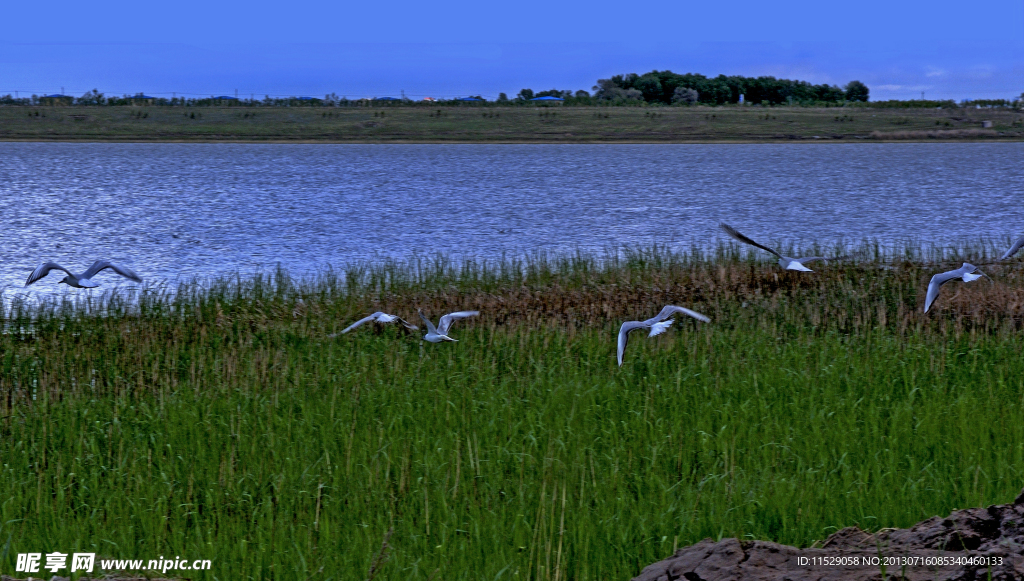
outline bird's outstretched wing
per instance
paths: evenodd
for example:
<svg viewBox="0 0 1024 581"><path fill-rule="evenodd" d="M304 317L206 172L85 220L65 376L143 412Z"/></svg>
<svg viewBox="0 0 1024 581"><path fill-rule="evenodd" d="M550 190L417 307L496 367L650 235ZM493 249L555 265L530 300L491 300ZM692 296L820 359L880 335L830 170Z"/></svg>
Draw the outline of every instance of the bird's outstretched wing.
<svg viewBox="0 0 1024 581"><path fill-rule="evenodd" d="M357 321L340 332L339 334L344 334L368 322L375 321L378 319L376 318L384 313L381 312L376 312Z"/></svg>
<svg viewBox="0 0 1024 581"><path fill-rule="evenodd" d="M120 275L136 282L142 282L142 279L135 272L130 269L116 265L108 261L102 260L98 260L84 272L80 278L90 279L101 271L108 268Z"/></svg>
<svg viewBox="0 0 1024 581"><path fill-rule="evenodd" d="M634 321L628 321L623 323L618 334L617 347L617 357L618 365L622 366L623 354L628 342L628 336L630 332L639 328L644 328L648 325L644 322Z"/></svg>
<svg viewBox="0 0 1024 581"><path fill-rule="evenodd" d="M968 263L964 263L959 272L963 281L966 282L970 282L982 278L982 277L989 278L990 282L994 283L990 277L973 264Z"/></svg>
<svg viewBox="0 0 1024 581"><path fill-rule="evenodd" d="M794 259L787 261L785 268L787 270L792 270L806 272L815 272L800 261L795 259ZM784 261L787 259L780 259L780 265Z"/></svg>
<svg viewBox="0 0 1024 581"><path fill-rule="evenodd" d="M437 330L429 319L426 318L422 312L418 310L418 315L424 322L427 328L428 334L437 334Z"/></svg>
<svg viewBox="0 0 1024 581"><path fill-rule="evenodd" d="M398 321L406 328L413 331L418 330L418 326L412 324L405 320L400 317L396 317L394 318Z"/></svg>
<svg viewBox="0 0 1024 581"><path fill-rule="evenodd" d="M1000 258L999 260L1007 260L1019 251L1024 245L1024 235L1017 240L1013 244Z"/></svg>
<svg viewBox="0 0 1024 581"><path fill-rule="evenodd" d="M723 223L720 223L720 227L731 237L738 241L754 246L771 253L781 258L781 254L775 250L754 241L733 228L727 224Z"/></svg>
<svg viewBox="0 0 1024 581"><path fill-rule="evenodd" d="M710 319L706 316L689 309L672 305L666 305L655 318L645 322L652 323L656 323L664 320L678 313L686 315L706 323L710 322Z"/></svg>
<svg viewBox="0 0 1024 581"><path fill-rule="evenodd" d="M479 311L460 311L444 315L439 322L438 330L441 335L447 335L448 331L453 323L457 320L473 316L479 315Z"/></svg>
<svg viewBox="0 0 1024 581"><path fill-rule="evenodd" d="M58 269L63 271L69 275L74 276L70 271L54 262L46 262L35 269L29 276L24 286L28 286L47 276L50 271L54 269Z"/></svg>
<svg viewBox="0 0 1024 581"><path fill-rule="evenodd" d="M964 273L963 268L936 274L931 279L927 288L924 311L926 314L939 294L942 285L951 280L962 277Z"/></svg>

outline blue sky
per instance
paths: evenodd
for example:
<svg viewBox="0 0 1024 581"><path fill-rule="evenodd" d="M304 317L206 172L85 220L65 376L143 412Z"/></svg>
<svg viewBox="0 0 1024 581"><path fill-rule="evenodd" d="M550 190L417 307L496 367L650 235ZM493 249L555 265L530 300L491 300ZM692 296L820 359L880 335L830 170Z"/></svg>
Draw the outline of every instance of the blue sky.
<svg viewBox="0 0 1024 581"><path fill-rule="evenodd" d="M520 88L589 90L597 79L622 73L669 69L680 73L768 75L841 85L856 78L870 86L873 100L891 98L1013 98L1024 92L1024 0L995 0L975 9L961 2L723 2L709 3L547 2L461 3L420 1L300 3L265 2L87 3L58 0L42 4L18 3L5 7L0 30L0 92L80 94L95 87L106 94L211 95L336 95L352 97L397 95L446 97L479 94L493 99L501 91L513 96Z"/></svg>

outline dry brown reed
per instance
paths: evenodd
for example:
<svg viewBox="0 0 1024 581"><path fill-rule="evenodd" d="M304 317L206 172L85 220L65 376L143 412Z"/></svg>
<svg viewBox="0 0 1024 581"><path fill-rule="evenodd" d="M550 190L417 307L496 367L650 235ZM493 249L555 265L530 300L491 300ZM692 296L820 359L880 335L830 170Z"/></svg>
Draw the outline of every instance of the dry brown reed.
<svg viewBox="0 0 1024 581"><path fill-rule="evenodd" d="M636 281L626 274L617 282L568 286L556 282L542 287L512 286L480 292L469 289L435 290L379 297L364 303L353 303L347 311L349 319L371 310L414 314L413 305L435 314L461 309L481 310L480 320L498 327L509 326L530 328L601 327L614 322L651 316L668 303L691 307L721 319L753 307L763 315L785 316L794 310L823 325L846 329L867 324L908 328L935 329L934 319L950 319L960 327L996 321L1019 329L1024 321L1024 287L1019 287L1020 274L1009 267L995 269L1002 280L965 285L954 281L945 285L931 313L923 313L924 292L935 269L909 263L880 269L877 265L832 268L825 267L812 274L782 271L773 265L736 263L721 265L708 263L648 273Z"/></svg>
<svg viewBox="0 0 1024 581"><path fill-rule="evenodd" d="M418 323L417 308L434 318L453 310L478 309L482 315L457 323L455 337L478 330L525 337L539 330L574 339L579 332L615 332L622 321L650 318L668 303L689 307L710 316L714 323L704 332L776 337L819 336L830 332L849 335L883 331L902 338L914 334L949 336L1016 332L1024 328L1024 282L1018 262L984 266L995 281L948 282L929 313L922 312L925 290L932 274L960 265L955 262L838 262L818 265L814 273L785 272L772 263L733 259L675 261L639 265L633 261L548 273L544 276L511 276L483 281L439 277L440 284L403 284L385 292L362 286L350 291L341 286L302 287L281 276L266 288L188 296L180 291L174 303L158 303L139 309L125 308L107 316L85 315L73 309L35 318L8 318L6 333L0 335L0 394L0 413L43 393L58 398L101 392L131 393L156 392L187 384L198 390L210 382L229 387L247 377L271 388L296 380L279 371L289 367L286 354L297 342L316 350L338 340L327 337L367 314L381 309Z"/></svg>

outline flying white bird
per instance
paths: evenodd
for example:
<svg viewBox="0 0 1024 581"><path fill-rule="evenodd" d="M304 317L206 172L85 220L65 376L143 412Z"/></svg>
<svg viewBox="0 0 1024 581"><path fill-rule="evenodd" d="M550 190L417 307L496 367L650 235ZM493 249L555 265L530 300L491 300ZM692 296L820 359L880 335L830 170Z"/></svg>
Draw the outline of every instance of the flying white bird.
<svg viewBox="0 0 1024 581"><path fill-rule="evenodd" d="M76 288L94 288L100 285L90 280L97 274L103 270L109 268L118 274L135 282L142 282L142 278L128 268L116 265L104 260L97 260L89 269L82 273L77 275L63 267L53 262L47 262L38 267L28 277L25 286L28 286L47 276L50 271L55 269L64 271L67 275L57 283L64 283Z"/></svg>
<svg viewBox="0 0 1024 581"><path fill-rule="evenodd" d="M769 252L775 255L779 258L778 263L782 268L789 270L794 270L806 272L814 272L803 264L803 263L820 260L830 260L830 258L818 256L797 258L784 256L772 248L760 244L739 232L730 226L724 223L720 223L720 227L731 237L739 241L756 247Z"/></svg>
<svg viewBox="0 0 1024 581"><path fill-rule="evenodd" d="M999 261L1007 260L1019 251L1024 245L1024 236L1022 236L1000 257Z"/></svg>
<svg viewBox="0 0 1024 581"><path fill-rule="evenodd" d="M418 327L397 316L381 312L376 312L357 321L337 334L331 335L328 337L335 337L341 334L344 334L368 322L373 322L382 325L398 322L407 329L417 331Z"/></svg>
<svg viewBox="0 0 1024 581"><path fill-rule="evenodd" d="M426 325L428 331L423 340L435 343L446 341L454 342L458 341L447 336L452 324L457 320L473 316L479 315L479 311L465 311L455 312L442 316L437 327L434 326L431 321L424 316L421 310L417 312Z"/></svg>
<svg viewBox="0 0 1024 581"><path fill-rule="evenodd" d="M628 321L623 323L618 334L618 343L617 352L618 366L622 365L623 354L627 344L629 333L637 329L651 329L649 337L658 335L666 331L673 322L672 316L678 313L684 314L706 323L710 322L709 318L692 310L676 306L669 305L664 307L658 315L645 321Z"/></svg>
<svg viewBox="0 0 1024 581"><path fill-rule="evenodd" d="M985 275L975 266L965 262L961 268L951 271L935 274L931 279L927 288L924 310L927 313L930 307L939 295L940 287L947 282L955 279L960 278L965 282L970 282L987 275Z"/></svg>

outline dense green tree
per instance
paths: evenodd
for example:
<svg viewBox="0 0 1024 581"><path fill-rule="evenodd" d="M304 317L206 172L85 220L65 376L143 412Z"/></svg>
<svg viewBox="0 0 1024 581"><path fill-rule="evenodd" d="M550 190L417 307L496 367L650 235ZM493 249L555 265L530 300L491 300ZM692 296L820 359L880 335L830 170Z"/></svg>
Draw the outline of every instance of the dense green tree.
<svg viewBox="0 0 1024 581"><path fill-rule="evenodd" d="M85 105L101 105L105 104L106 100L103 93L98 92L97 88L91 91L86 93L81 97L75 100L76 104Z"/></svg>
<svg viewBox="0 0 1024 581"><path fill-rule="evenodd" d="M620 87L615 83L613 79L599 79L595 85L592 88L594 96L599 99L610 99L611 92L620 90Z"/></svg>
<svg viewBox="0 0 1024 581"><path fill-rule="evenodd" d="M623 81L621 76L609 79L600 79L593 88L595 92L593 96L599 100L618 102L624 102L643 101L643 94L638 90L631 86L637 75L631 75L632 78L627 81ZM623 86L628 82L630 86Z"/></svg>
<svg viewBox="0 0 1024 581"><path fill-rule="evenodd" d="M674 103L690 105L699 101L699 95L697 91L693 89L682 87L677 87L674 92L672 102Z"/></svg>
<svg viewBox="0 0 1024 581"><path fill-rule="evenodd" d="M664 91L662 85L661 80L656 72L652 72L644 75L635 80L631 88L639 90L642 94L645 101L649 102L664 101Z"/></svg>
<svg viewBox="0 0 1024 581"><path fill-rule="evenodd" d="M867 102L869 99L869 90L867 86L860 81L854 80L847 84L845 88L845 94L846 100L851 101Z"/></svg>
<svg viewBox="0 0 1024 581"><path fill-rule="evenodd" d="M563 99L572 97L572 91L567 90L563 90L551 89L552 90L541 91L535 94L534 97L554 97L563 98Z"/></svg>
<svg viewBox="0 0 1024 581"><path fill-rule="evenodd" d="M839 86L823 84L814 87L815 91L815 100L827 102L839 102L845 100L845 92Z"/></svg>
<svg viewBox="0 0 1024 581"><path fill-rule="evenodd" d="M848 93L838 87L825 84L815 85L805 81L781 79L768 76L754 78L750 77L720 75L713 78L691 73L682 74L657 70L641 75L633 74L619 75L599 80L595 88L595 97L609 100L624 99L628 91L636 91L647 103L659 102L667 104L676 102L677 89L689 89L697 92L699 103L714 105L739 102L739 95L745 95L746 102L777 104L792 102L839 102L848 98ZM863 100L866 100L867 87L863 87Z"/></svg>
<svg viewBox="0 0 1024 581"><path fill-rule="evenodd" d="M531 99L535 97L533 90L528 88L524 88L518 93L516 98L521 101L526 101Z"/></svg>

